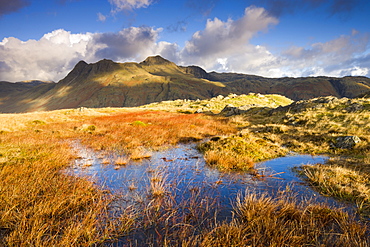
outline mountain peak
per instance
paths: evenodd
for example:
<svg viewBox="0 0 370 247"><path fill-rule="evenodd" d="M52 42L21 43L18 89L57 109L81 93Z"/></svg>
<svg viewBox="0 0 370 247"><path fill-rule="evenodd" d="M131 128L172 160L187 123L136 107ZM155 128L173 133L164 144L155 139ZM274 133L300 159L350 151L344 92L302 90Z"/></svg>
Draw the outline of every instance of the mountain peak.
<svg viewBox="0 0 370 247"><path fill-rule="evenodd" d="M144 61L139 64L143 65L160 65L169 64L173 64L172 62L158 55L156 56L150 56L144 60Z"/></svg>

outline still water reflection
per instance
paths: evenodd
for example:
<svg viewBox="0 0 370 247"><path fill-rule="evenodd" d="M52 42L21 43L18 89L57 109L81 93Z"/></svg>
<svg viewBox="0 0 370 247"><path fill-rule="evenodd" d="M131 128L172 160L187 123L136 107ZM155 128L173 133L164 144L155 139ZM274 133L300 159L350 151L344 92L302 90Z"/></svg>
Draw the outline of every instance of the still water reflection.
<svg viewBox="0 0 370 247"><path fill-rule="evenodd" d="M124 166L118 166L114 164L118 156L111 154L103 154L83 146L75 140L72 145L80 158L76 160L67 173L79 176L86 176L94 181L100 188L109 190L116 194L120 194L124 199L121 203L131 204L138 201L145 201L150 192L150 184L154 177L160 177L164 182L165 190L173 195L178 202L187 198L196 190L208 197L217 198L219 204L223 211L229 211L238 193L248 191L267 193L273 197L279 194L288 192L294 194L299 201L310 201L321 202L342 208L350 212L354 212L354 205L341 202L329 197L321 196L304 182L291 168L304 164L324 163L328 157L324 156L298 155L293 154L256 164L256 168L263 177L259 178L248 173L222 172L206 165L202 156L195 148L194 144L181 145L159 152L153 152L151 158L140 161L130 161Z"/></svg>

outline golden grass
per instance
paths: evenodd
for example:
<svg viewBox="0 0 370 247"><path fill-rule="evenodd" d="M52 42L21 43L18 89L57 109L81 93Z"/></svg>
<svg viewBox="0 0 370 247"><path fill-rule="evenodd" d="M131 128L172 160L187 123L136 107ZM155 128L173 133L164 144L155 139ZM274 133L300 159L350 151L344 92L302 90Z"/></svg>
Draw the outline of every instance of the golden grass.
<svg viewBox="0 0 370 247"><path fill-rule="evenodd" d="M143 159L147 159L151 157L152 155L152 153L148 150L142 147L137 147L130 151L130 159L137 161L139 161Z"/></svg>
<svg viewBox="0 0 370 247"><path fill-rule="evenodd" d="M304 175L308 178L311 184L319 189L321 193L357 203L360 212L366 215L370 215L370 179L369 174L359 172L347 167L331 165L307 165L302 167Z"/></svg>
<svg viewBox="0 0 370 247"><path fill-rule="evenodd" d="M253 111L243 116L247 129L255 135L259 137L285 147L293 151L301 153L320 154L330 154L337 157L342 156L348 157L345 159L338 159L334 162L330 162L330 166L321 165L309 166L305 167L305 171L306 175L313 185L322 193L327 195L334 196L357 203L364 214L368 214L368 196L367 187L370 171L370 160L368 154L370 150L370 122L369 124L370 114L369 109L370 103L370 99L341 99L328 103L310 103L309 107L296 111L277 111L272 113L268 111L263 112ZM344 149L336 147L337 138L344 136L357 136L362 140L351 149ZM349 111L348 107L355 104L361 105L364 109L353 112ZM239 125L243 125L242 119L239 119Z"/></svg>
<svg viewBox="0 0 370 247"><path fill-rule="evenodd" d="M150 194L151 194L153 198L163 197L167 192L167 187L168 185L166 180L166 176L162 174L159 172L154 172L150 178Z"/></svg>
<svg viewBox="0 0 370 247"><path fill-rule="evenodd" d="M10 246L87 246L113 239L125 234L137 224L136 213L123 209L112 217L109 212L110 196L94 187L92 182L64 174L62 170L75 158L70 146L70 140L78 139L93 148L127 152L131 159L140 159L149 157L148 148L200 139L208 136L236 131L222 119L213 119L200 116L160 112L146 112L115 109L98 109L81 111L77 109L23 114L0 114L0 123L0 242ZM162 194L165 180L152 183L152 192L158 199Z"/></svg>
<svg viewBox="0 0 370 247"><path fill-rule="evenodd" d="M127 165L127 164L130 160L130 158L129 157L125 157L119 156L121 157L117 157L114 161L114 164L118 166L122 166Z"/></svg>
<svg viewBox="0 0 370 247"><path fill-rule="evenodd" d="M369 246L366 226L356 223L346 213L319 205L304 205L286 198L272 199L265 196L248 195L236 203L234 219L229 223L216 223L215 218L215 199L200 197L202 188L192 189L192 196L179 204L175 199L179 196L173 193L164 174L153 174L149 190L149 202L143 200L139 209L120 209L113 215L108 211L112 198L95 187L87 180L66 175L62 171L74 159L67 140L79 139L86 145L98 150L117 151L131 155L138 151L143 158L143 151L219 135L226 137L200 145L209 163L214 164L224 162L220 169L250 169L253 162L283 155L286 151L279 146L284 145L297 152L344 154L351 156L352 163L340 164L343 170L334 166L316 173L315 166L309 168L308 176L322 178L326 186L337 195L354 196L348 200L356 201L364 210L368 208L367 190L369 166L368 144L370 127L368 123L370 115L367 111L359 113L343 112L339 105L331 108L309 110L294 114L296 125L286 120L286 113L269 114L268 110L259 109L249 115L233 117L229 121L222 117L152 111L107 108L103 109L65 110L24 114L0 114L0 242L10 246L89 246L130 234L140 234L146 245L169 246L225 246L225 242L233 246ZM364 141L351 150L340 150L329 145L338 136L356 134ZM134 194L137 187L133 183L130 187ZM244 129L240 134L234 135L238 128ZM353 170L353 163L362 165ZM338 184L328 183L336 180ZM136 242L130 242L134 247ZM328 174L332 179L327 179Z"/></svg>
<svg viewBox="0 0 370 247"><path fill-rule="evenodd" d="M329 207L325 206L311 204L306 205L292 201L287 198L281 198L273 199L264 195L248 194L243 200L240 196L237 201L235 207L236 218L230 223L225 223L211 229L208 233L204 235L200 246L233 246L368 246L370 242L366 227L350 218L347 214Z"/></svg>
<svg viewBox="0 0 370 247"><path fill-rule="evenodd" d="M27 133L19 133L17 134L2 134L2 155L6 155L9 161L1 165L0 176L0 227L2 231L0 241L10 246L56 246L87 245L104 240L105 230L100 229L100 224L99 215L103 215L110 200L93 187L92 183L82 179L65 175L59 170L68 165L71 157L68 145L50 136L46 138L35 138Z"/></svg>
<svg viewBox="0 0 370 247"><path fill-rule="evenodd" d="M286 155L287 150L269 141L257 137L250 133L244 131L243 134L230 136L225 138L221 138L218 140L213 140L203 143L198 146L198 149L203 152L206 162L223 170L249 170L253 168L255 162L257 162Z"/></svg>
<svg viewBox="0 0 370 247"><path fill-rule="evenodd" d="M133 150L132 152L139 152L141 148L158 148L164 145L174 145L181 142L185 142L202 139L208 136L216 135L222 133L230 133L235 132L234 128L221 118L211 118L200 115L193 115L163 112L145 111L141 112L124 113L90 119L90 123L96 126L96 130L92 133L80 136L84 143L97 149L118 151L116 150ZM146 123L144 124L133 124L131 123Z"/></svg>
<svg viewBox="0 0 370 247"><path fill-rule="evenodd" d="M204 156L204 157L206 161L209 165L217 167L221 170L249 170L253 168L254 167L254 163L252 159L248 156L247 155L237 154L232 151L228 150L221 150L223 151L215 150L208 150L210 151L205 151Z"/></svg>

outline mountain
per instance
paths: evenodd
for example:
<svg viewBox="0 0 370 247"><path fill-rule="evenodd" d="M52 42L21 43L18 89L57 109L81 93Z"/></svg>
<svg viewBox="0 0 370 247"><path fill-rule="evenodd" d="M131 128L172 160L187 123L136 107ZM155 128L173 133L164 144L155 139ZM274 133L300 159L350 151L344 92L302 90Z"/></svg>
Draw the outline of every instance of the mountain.
<svg viewBox="0 0 370 247"><path fill-rule="evenodd" d="M295 100L306 99L321 96L353 97L370 91L370 79L365 77L346 77L342 78L322 77L288 78L268 78L245 74L208 72L197 66L190 66L186 67L180 66L159 56L152 56L139 63L128 62L123 64L104 59L96 63L88 64L83 61L78 62L68 75L57 83L41 82L22 82L16 83L0 82L0 112L22 112L82 107L125 107L137 106L155 102L179 99L207 99L221 94L226 95L230 93L242 94L251 92L262 93L274 93L283 95Z"/></svg>
<svg viewBox="0 0 370 247"><path fill-rule="evenodd" d="M83 61L78 62L71 72L63 79L56 83L54 87L43 87L29 88L18 94L13 94L6 100L0 100L0 112L23 112L41 110L50 110L66 108L87 107L108 107L137 106L149 103L167 100L184 99L201 99L210 98L222 94L227 94L231 92L221 83L198 78L191 74L186 73L182 68L171 62L159 56L149 57L141 63L116 63L110 60L105 59L93 64L88 64Z"/></svg>
<svg viewBox="0 0 370 247"><path fill-rule="evenodd" d="M366 92L370 91L370 79L366 77L355 77L349 76L341 78L327 77L322 76L320 77L311 77L291 78L287 77L281 78L267 78L251 75L228 73L221 73L211 72L208 77L210 79L219 81L225 84L232 92L242 92L244 93L248 91L254 92L283 95L294 100L303 100L323 96L330 96L354 98L355 97Z"/></svg>

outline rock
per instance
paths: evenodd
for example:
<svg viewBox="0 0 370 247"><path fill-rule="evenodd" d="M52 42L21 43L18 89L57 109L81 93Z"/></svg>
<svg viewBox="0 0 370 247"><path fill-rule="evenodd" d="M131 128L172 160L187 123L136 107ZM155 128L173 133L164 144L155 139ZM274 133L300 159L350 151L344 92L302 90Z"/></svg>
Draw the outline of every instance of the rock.
<svg viewBox="0 0 370 247"><path fill-rule="evenodd" d="M292 103L292 104L282 107L281 106L274 109L270 111L270 114L273 115L276 113L281 112L289 112L296 113L305 111L309 109L311 110L324 108L330 106L328 105L333 105L342 103L342 102L347 99L339 99L333 96L325 96L327 97L322 97L306 100L297 101Z"/></svg>
<svg viewBox="0 0 370 247"><path fill-rule="evenodd" d="M335 147L343 149L350 149L354 148L356 144L361 142L361 139L357 136L344 136L336 138L336 142Z"/></svg>
<svg viewBox="0 0 370 247"><path fill-rule="evenodd" d="M213 136L215 137L211 137L210 141L220 141L218 140L223 139L219 136Z"/></svg>
<svg viewBox="0 0 370 247"><path fill-rule="evenodd" d="M343 110L345 110L350 113L355 112L361 111L364 110L364 106L361 104L358 103L354 103L350 105Z"/></svg>
<svg viewBox="0 0 370 247"><path fill-rule="evenodd" d="M235 98L239 96L235 94L234 94L229 94L228 97L231 98Z"/></svg>
<svg viewBox="0 0 370 247"><path fill-rule="evenodd" d="M263 107L263 106L256 104L251 104L238 107L232 106L234 105L228 104L230 105L225 106L223 110L219 113L227 117L235 115L239 115L245 113L252 108L257 107Z"/></svg>
<svg viewBox="0 0 370 247"><path fill-rule="evenodd" d="M180 67L185 73L194 75L197 78L210 79L210 78L207 72L201 68L197 66L190 66L186 67Z"/></svg>
<svg viewBox="0 0 370 247"><path fill-rule="evenodd" d="M234 105L229 104L224 107L220 113L220 114L228 117L229 116L237 115L241 113L240 112L238 108L233 106Z"/></svg>

